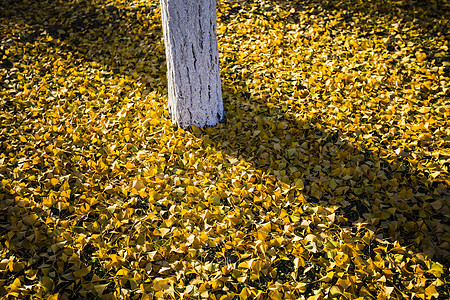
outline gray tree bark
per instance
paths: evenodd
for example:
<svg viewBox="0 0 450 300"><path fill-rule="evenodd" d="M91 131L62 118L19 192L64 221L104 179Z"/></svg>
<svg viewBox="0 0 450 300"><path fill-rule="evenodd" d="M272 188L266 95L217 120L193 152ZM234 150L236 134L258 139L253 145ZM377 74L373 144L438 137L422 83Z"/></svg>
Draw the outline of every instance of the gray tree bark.
<svg viewBox="0 0 450 300"><path fill-rule="evenodd" d="M172 121L177 123L179 127L186 128L193 125L200 127L216 125L224 116L219 64L219 56L216 32L216 0L160 0L167 65L168 95L168 106Z"/></svg>

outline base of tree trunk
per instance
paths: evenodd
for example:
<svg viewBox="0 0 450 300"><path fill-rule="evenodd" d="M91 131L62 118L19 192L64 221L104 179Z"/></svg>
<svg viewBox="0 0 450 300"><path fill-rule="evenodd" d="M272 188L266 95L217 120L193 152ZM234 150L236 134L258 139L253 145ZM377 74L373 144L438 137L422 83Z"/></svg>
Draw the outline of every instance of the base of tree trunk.
<svg viewBox="0 0 450 300"><path fill-rule="evenodd" d="M219 56L216 33L216 0L204 0L200 1L184 0L160 0L167 64L168 94L168 105L171 118L179 127L186 128L192 125L199 127L214 126L224 118L222 94L219 64Z"/></svg>

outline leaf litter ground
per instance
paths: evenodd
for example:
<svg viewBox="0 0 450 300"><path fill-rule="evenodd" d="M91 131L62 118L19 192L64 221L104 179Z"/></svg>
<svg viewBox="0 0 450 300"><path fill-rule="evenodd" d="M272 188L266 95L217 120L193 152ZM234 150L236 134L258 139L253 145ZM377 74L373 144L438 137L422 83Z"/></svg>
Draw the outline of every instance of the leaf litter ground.
<svg viewBox="0 0 450 300"><path fill-rule="evenodd" d="M169 122L166 106L165 58L158 1L23 1L1 0L0 29L0 297L7 299L208 299L449 299L449 166L450 152L449 51L449 4L445 1L221 1L218 5L218 35L226 116L225 123L212 128L177 129Z"/></svg>

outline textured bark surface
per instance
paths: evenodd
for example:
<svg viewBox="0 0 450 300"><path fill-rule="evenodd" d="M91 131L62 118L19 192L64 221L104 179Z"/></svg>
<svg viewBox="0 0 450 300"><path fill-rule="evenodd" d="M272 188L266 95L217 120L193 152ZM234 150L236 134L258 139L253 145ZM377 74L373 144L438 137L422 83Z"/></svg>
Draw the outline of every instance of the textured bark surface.
<svg viewBox="0 0 450 300"><path fill-rule="evenodd" d="M219 65L219 57L216 33L216 0L160 0L167 63L168 95L169 112L173 121L183 128L193 125L201 127L215 125L224 117Z"/></svg>

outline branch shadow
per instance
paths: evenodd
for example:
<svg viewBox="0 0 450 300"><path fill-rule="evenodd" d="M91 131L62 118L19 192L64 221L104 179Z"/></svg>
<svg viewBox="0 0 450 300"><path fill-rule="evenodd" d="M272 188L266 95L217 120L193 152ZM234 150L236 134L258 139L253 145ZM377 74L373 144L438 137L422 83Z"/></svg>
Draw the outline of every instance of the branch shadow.
<svg viewBox="0 0 450 300"><path fill-rule="evenodd" d="M448 265L449 245L446 241L449 230L449 187L446 175L438 179L431 178L432 169L424 172L418 169L411 154L389 151L390 155L385 155L386 146L381 141L377 131L364 132L363 128L370 124L370 120L362 120L354 132L345 133L340 129L317 120L300 119L296 114L304 101L321 101L324 108L334 104L325 97L311 98L306 87L290 78L283 78L294 83L292 89L302 95L294 109L271 103L271 96L252 91L244 84L253 70L238 66L235 62L226 61L224 71L230 73L222 76L230 81L223 83L226 106L229 111L225 130L212 131L210 138L216 142L219 149L225 149L229 154L252 163L256 169L275 175L276 180L295 186L295 180L301 177L306 188L301 192L307 201L325 206L340 205L340 210L346 221L341 225L355 228L361 222L371 223L371 219L379 219L372 227L384 238L392 242L397 241L413 250L427 253L430 257ZM409 24L423 36L424 44L430 35L441 39L445 37L445 16L450 14L450 6L443 1L412 1L408 2L372 1L272 1L252 10L271 20L263 14L275 10L276 5L295 10L283 22L294 24L300 23L297 11L308 11L310 16L323 17L328 13L333 14L340 13L340 21L333 26L356 32L357 38L391 37L386 44L387 52L399 50L397 34L402 32L402 28L397 28L394 34L382 30L375 32L367 25L375 21L377 17L384 16ZM244 9L256 1L228 1L229 7L221 17L222 22L227 23L231 13L245 17ZM437 56L439 50L422 45L427 52L427 59L436 66L441 67L450 60L448 56ZM364 141L366 137L370 139L375 138L375 150L366 148ZM278 86L276 80L266 78L266 85ZM380 105L377 109L384 112L388 105ZM391 130L390 124L384 124L382 130ZM385 193L391 187L398 187L397 191ZM308 29L308 20L303 19L302 24ZM449 67L444 67L444 74L449 74ZM232 79L231 73L236 69L238 70ZM360 108L356 107L353 112L357 113ZM339 77L339 71L332 76ZM326 188L318 190L325 183Z"/></svg>
<svg viewBox="0 0 450 300"><path fill-rule="evenodd" d="M413 250L427 253L430 257L448 265L449 246L446 241L449 229L448 213L450 196L448 182L445 176L437 180L430 177L431 170L425 173L414 166L412 157L406 153L397 154L390 150L391 155L381 155L387 147L379 142L375 143L376 151L367 149L364 145L363 129L370 121L361 122L353 133L344 133L335 127L317 120L300 120L295 114L296 110L268 103L270 96L255 95L244 83L253 70L227 63L226 70L239 69L233 80L224 83L227 106L231 113L227 116L226 131L212 131L209 137L217 143L219 149L225 149L229 154L252 163L255 168L275 176L277 181L284 182L295 187L295 180L301 178L306 188L301 192L306 200L323 206L341 205L340 211L346 220L340 225L356 228L360 223L378 219L372 228L384 239L404 245ZM374 36L393 37L386 45L387 51L398 51L396 36L384 31L376 32L364 26L383 15L414 23L413 27L420 32L425 40L430 36L444 38L445 34L441 25L449 11L448 5L441 1L424 2L395 3L380 1L296 1L289 3L283 1L271 1L272 5L259 6L255 11L261 13L274 10L276 4L298 10L308 10L309 14L319 16L325 12L341 13L341 22L335 26L344 28L351 23L351 31L363 38ZM425 47L429 61L441 67L450 57L436 56L438 50ZM242 8L255 1L229 1L232 8L227 10L227 14L242 14ZM307 88L299 84L292 88L306 97L298 99L298 106L303 101L319 101L306 96ZM295 24L299 22L297 14L293 13L284 21ZM324 107L334 104L329 99L321 98ZM358 22L358 17L371 12L370 17ZM375 131L369 131L366 136L381 136ZM391 194L385 191L395 186L399 188ZM231 16L223 14L222 21L226 23ZM391 125L385 124L383 130L389 130ZM382 105L377 109L384 110L387 106ZM303 20L302 24L307 26L308 21ZM325 183L325 189L317 189ZM230 78L231 73L221 77ZM449 69L445 68L444 74L448 74ZM271 85L276 86L277 82L273 80ZM266 86L271 81L266 78ZM227 84L234 86L227 89ZM355 107L354 114L359 110Z"/></svg>
<svg viewBox="0 0 450 300"><path fill-rule="evenodd" d="M218 129L208 129L203 137L213 140L217 148L240 160L244 160L252 164L254 168L272 176L275 182L283 182L292 187L296 187L296 180L302 179L304 188L295 191L295 197L302 197L309 203L314 203L321 207L340 206L339 212L344 217L339 225L355 232L360 223L369 223L380 239L392 242L396 241L414 251L425 252L429 257L448 265L448 247L446 239L448 232L448 203L450 196L448 186L444 180L432 180L414 167L406 157L393 154L388 158L382 158L379 153L368 150L356 134L352 136L321 122L306 122L296 119L291 113L283 113L281 108L273 107L269 108L260 102L256 105L245 98L247 94L243 87L240 94L228 92L233 98L232 110L227 117L227 123ZM385 191L395 186L399 187L391 193ZM247 115L253 118L241 118Z"/></svg>

